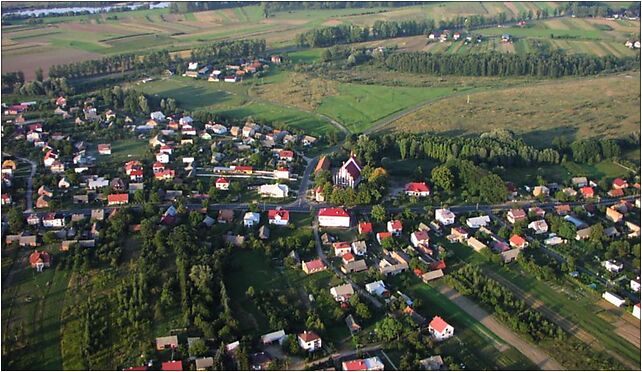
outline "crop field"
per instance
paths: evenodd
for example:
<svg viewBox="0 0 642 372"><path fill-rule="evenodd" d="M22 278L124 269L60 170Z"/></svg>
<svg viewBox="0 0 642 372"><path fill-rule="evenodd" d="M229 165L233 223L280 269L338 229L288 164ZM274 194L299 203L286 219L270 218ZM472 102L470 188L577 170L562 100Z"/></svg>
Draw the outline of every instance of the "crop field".
<svg viewBox="0 0 642 372"><path fill-rule="evenodd" d="M553 137L563 135L573 138L586 138L598 135L605 137L614 137L640 130L640 87L639 82L640 74L636 73L588 79L570 79L563 81L547 81L527 86L485 91L438 100L395 121L382 129L389 130L420 132L430 131L463 135L470 135L500 128L510 129L523 136L527 142L536 145L548 145Z"/></svg>

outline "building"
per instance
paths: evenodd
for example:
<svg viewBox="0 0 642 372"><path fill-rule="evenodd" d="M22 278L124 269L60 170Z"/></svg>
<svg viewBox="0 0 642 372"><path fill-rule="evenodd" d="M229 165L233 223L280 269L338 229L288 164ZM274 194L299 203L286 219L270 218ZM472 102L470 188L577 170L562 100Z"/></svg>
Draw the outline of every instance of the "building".
<svg viewBox="0 0 642 372"><path fill-rule="evenodd" d="M112 194L108 195L108 205L119 205L128 204L129 198L129 194L127 193L123 193L121 194Z"/></svg>
<svg viewBox="0 0 642 372"><path fill-rule="evenodd" d="M267 345L277 341L281 344L285 341L287 337L285 332L284 330L281 330L273 332L261 336L261 341L263 345Z"/></svg>
<svg viewBox="0 0 642 372"><path fill-rule="evenodd" d="M164 371L183 371L182 361L180 360L175 360L177 361L172 361L162 362L161 366L161 370Z"/></svg>
<svg viewBox="0 0 642 372"><path fill-rule="evenodd" d="M470 237L466 242L469 247L474 248L472 249L479 253L482 249L487 248L488 248L487 245L478 240L474 237Z"/></svg>
<svg viewBox="0 0 642 372"><path fill-rule="evenodd" d="M623 264L618 262L614 260L607 260L602 262L602 266L606 268L606 270L612 273L619 273L623 268Z"/></svg>
<svg viewBox="0 0 642 372"><path fill-rule="evenodd" d="M218 178L215 182L215 188L218 190L229 190L230 181L225 178L221 177L222 178Z"/></svg>
<svg viewBox="0 0 642 372"><path fill-rule="evenodd" d="M350 216L346 210L342 208L323 208L319 210L318 217L319 226L324 227L343 227L350 228Z"/></svg>
<svg viewBox="0 0 642 372"><path fill-rule="evenodd" d="M588 185L588 181L587 177L573 177L571 181L573 186L576 187L583 187Z"/></svg>
<svg viewBox="0 0 642 372"><path fill-rule="evenodd" d="M387 222L387 231L390 233L395 236L400 236L403 230L403 226L401 221L399 220L392 220Z"/></svg>
<svg viewBox="0 0 642 372"><path fill-rule="evenodd" d="M439 316L435 316L429 324L428 330L432 338L437 341L442 341L448 339L454 335L454 328L445 321Z"/></svg>
<svg viewBox="0 0 642 372"><path fill-rule="evenodd" d="M337 242L332 244L334 251L334 255L337 257L341 257L346 254L351 252L352 248L350 244L346 242Z"/></svg>
<svg viewBox="0 0 642 372"><path fill-rule="evenodd" d="M431 356L431 357L420 360L419 363L422 369L428 371L438 371L443 369L444 363L442 357L439 355L435 356Z"/></svg>
<svg viewBox="0 0 642 372"><path fill-rule="evenodd" d="M64 227L65 225L65 218L62 214L50 213L49 213L44 216L43 215L42 221L43 227L51 228L55 228Z"/></svg>
<svg viewBox="0 0 642 372"><path fill-rule="evenodd" d="M550 192L550 190L548 187L544 186L535 186L533 189L533 196L537 197L542 196L549 196Z"/></svg>
<svg viewBox="0 0 642 372"><path fill-rule="evenodd" d="M445 226L452 224L455 222L455 214L448 209L442 209L444 208L440 209L435 210L435 219L440 223Z"/></svg>
<svg viewBox="0 0 642 372"><path fill-rule="evenodd" d="M315 333L311 331L305 331L298 335L298 341L301 348L309 352L314 352L322 347L322 341L320 337Z"/></svg>
<svg viewBox="0 0 642 372"><path fill-rule="evenodd" d="M337 286L330 289L330 293L337 302L345 302L349 300L354 294L354 289L351 284L347 283L347 284Z"/></svg>
<svg viewBox="0 0 642 372"><path fill-rule="evenodd" d="M582 187L580 190L581 193L584 198L593 198L595 195L594 190L593 188L589 186L584 186L586 187Z"/></svg>
<svg viewBox="0 0 642 372"><path fill-rule="evenodd" d="M379 244L381 245L384 240L392 238L392 233L388 232L378 232L376 235L376 239Z"/></svg>
<svg viewBox="0 0 642 372"><path fill-rule="evenodd" d="M444 274L442 270L441 269L437 269L437 270L430 271L421 275L421 278L423 282L427 284L429 282L440 278L444 276Z"/></svg>
<svg viewBox="0 0 642 372"><path fill-rule="evenodd" d="M507 214L507 219L511 224L515 224L518 221L524 220L528 217L527 216L524 210L520 209L511 209Z"/></svg>
<svg viewBox="0 0 642 372"><path fill-rule="evenodd" d="M617 307L621 307L625 302L625 300L619 296L613 293L607 291L603 293L602 298L609 302Z"/></svg>
<svg viewBox="0 0 642 372"><path fill-rule="evenodd" d="M427 245L429 242L429 237L428 232L427 232L423 230L419 230L421 231L416 231L411 234L411 243L412 243L414 247L418 247L420 245Z"/></svg>
<svg viewBox="0 0 642 372"><path fill-rule="evenodd" d="M174 336L170 336L160 337L156 338L156 350L160 351L168 349L174 349L178 347L178 338L175 334Z"/></svg>
<svg viewBox="0 0 642 372"><path fill-rule="evenodd" d="M325 170L329 170L331 165L331 163L328 157L324 155L319 160L316 166L314 173L315 175L319 172Z"/></svg>
<svg viewBox="0 0 642 372"><path fill-rule="evenodd" d="M381 360L376 356L365 359L358 359L346 361L342 361L342 371L384 371L385 367Z"/></svg>
<svg viewBox="0 0 642 372"><path fill-rule="evenodd" d="M234 218L234 211L230 209L221 209L223 210L219 210L217 220L218 223L232 223Z"/></svg>
<svg viewBox="0 0 642 372"><path fill-rule="evenodd" d="M542 234L547 232L548 230L548 226L546 221L544 220L537 220L539 221L534 221L530 223L529 222L528 228L534 231L535 234Z"/></svg>
<svg viewBox="0 0 642 372"><path fill-rule="evenodd" d="M100 155L111 155L111 144L98 144L97 148Z"/></svg>
<svg viewBox="0 0 642 372"><path fill-rule="evenodd" d="M328 268L327 267L324 262L320 259L316 259L311 261L306 262L302 262L302 270L308 275L326 270Z"/></svg>
<svg viewBox="0 0 642 372"><path fill-rule="evenodd" d="M638 303L633 306L633 308L632 313L635 317L639 319L641 318L640 313L640 303Z"/></svg>
<svg viewBox="0 0 642 372"><path fill-rule="evenodd" d="M246 212L243 219L243 223L245 227L251 227L259 224L260 220L260 214L256 212Z"/></svg>
<svg viewBox="0 0 642 372"><path fill-rule="evenodd" d="M521 249L525 248L528 246L528 242L521 236L515 234L511 236L509 240L510 244L511 247Z"/></svg>
<svg viewBox="0 0 642 372"><path fill-rule="evenodd" d="M383 281L379 280L374 282L368 283L365 286L366 291L371 294L378 296L382 296L385 294L384 293L388 291Z"/></svg>
<svg viewBox="0 0 642 372"><path fill-rule="evenodd" d="M34 252L30 254L29 259L30 267L36 269L37 272L41 272L45 268L50 268L52 259L51 256L48 252L35 250Z"/></svg>
<svg viewBox="0 0 642 372"><path fill-rule="evenodd" d="M281 209L273 209L268 211L268 218L269 224L279 225L284 226L288 224L289 220L289 211Z"/></svg>
<svg viewBox="0 0 642 372"><path fill-rule="evenodd" d="M267 184L259 186L258 192L262 197L279 198L284 198L288 196L289 192L289 187L284 184Z"/></svg>
<svg viewBox="0 0 642 372"><path fill-rule="evenodd" d="M430 189L428 185L424 182L411 182L413 183L408 183L405 187L405 194L410 196L421 197L425 197L430 195Z"/></svg>
<svg viewBox="0 0 642 372"><path fill-rule="evenodd" d="M466 225L471 228L478 228L483 227L490 223L490 217L486 215L482 216L474 217L466 219Z"/></svg>
<svg viewBox="0 0 642 372"><path fill-rule="evenodd" d="M360 272L364 271L368 269L368 267L365 260L361 259L362 260L354 260L354 256L353 255L353 260L349 262L343 262L341 269L342 272L346 274L356 272ZM344 259L348 256L353 254L349 253L343 256Z"/></svg>
<svg viewBox="0 0 642 372"><path fill-rule="evenodd" d="M360 256L362 256L366 254L367 250L367 246L366 242L361 240L362 241L356 241L351 244L352 251L355 255Z"/></svg>
<svg viewBox="0 0 642 372"><path fill-rule="evenodd" d="M621 178L617 178L613 180L612 185L614 189L624 189L628 188L628 182L625 180Z"/></svg>
<svg viewBox="0 0 642 372"><path fill-rule="evenodd" d="M623 214L618 211L612 207L608 207L606 210L606 218L611 221L615 223L618 223L622 221L624 217Z"/></svg>
<svg viewBox="0 0 642 372"><path fill-rule="evenodd" d="M354 156L351 156L341 167L337 172L334 177L334 181L335 185L347 187L356 188L361 179L361 167Z"/></svg>
<svg viewBox="0 0 642 372"><path fill-rule="evenodd" d="M367 234L372 233L373 230L372 223L368 222L360 222L358 225L358 230L359 234Z"/></svg>

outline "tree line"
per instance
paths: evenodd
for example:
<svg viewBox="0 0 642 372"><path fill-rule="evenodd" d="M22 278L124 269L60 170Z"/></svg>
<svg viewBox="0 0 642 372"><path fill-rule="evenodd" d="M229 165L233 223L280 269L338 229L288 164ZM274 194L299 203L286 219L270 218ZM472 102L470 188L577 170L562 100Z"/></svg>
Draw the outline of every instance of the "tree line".
<svg viewBox="0 0 642 372"><path fill-rule="evenodd" d="M604 56L600 57L581 54L571 55L565 54L561 51L554 51L550 53L528 54L524 55L494 52L478 54L452 54L421 52L407 52L390 54L385 60L385 65L390 69L401 72L424 74L457 75L472 76L530 76L556 78L564 76L583 76L594 75L604 72L620 71L630 69L640 65L640 54L633 57L620 58L613 56Z"/></svg>

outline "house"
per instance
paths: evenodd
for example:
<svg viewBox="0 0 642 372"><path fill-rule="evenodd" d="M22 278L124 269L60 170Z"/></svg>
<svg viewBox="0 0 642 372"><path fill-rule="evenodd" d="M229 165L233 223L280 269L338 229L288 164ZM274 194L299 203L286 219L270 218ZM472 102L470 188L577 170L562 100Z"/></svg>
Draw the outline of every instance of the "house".
<svg viewBox="0 0 642 372"><path fill-rule="evenodd" d="M392 233L388 232L378 232L376 235L376 239L379 244L381 245L384 240L392 238Z"/></svg>
<svg viewBox="0 0 642 372"><path fill-rule="evenodd" d="M284 184L265 184L258 187L258 192L262 197L279 198L284 198L288 196L289 192L289 187Z"/></svg>
<svg viewBox="0 0 642 372"><path fill-rule="evenodd" d="M502 34L501 37L501 41L505 43L507 43L511 42L511 36L508 34Z"/></svg>
<svg viewBox="0 0 642 372"><path fill-rule="evenodd" d="M612 185L614 189L624 189L628 188L628 182L625 180L621 178L617 178L613 180Z"/></svg>
<svg viewBox="0 0 642 372"><path fill-rule="evenodd" d="M584 198L592 198L595 196L593 188L589 186L584 186L586 187L582 187L580 190L581 193Z"/></svg>
<svg viewBox="0 0 642 372"><path fill-rule="evenodd" d="M243 223L245 227L251 227L255 225L258 225L260 221L260 214L256 212L246 212L243 218Z"/></svg>
<svg viewBox="0 0 642 372"><path fill-rule="evenodd" d="M351 333L358 332L361 330L361 326L358 324L357 324L352 315L353 314L349 314L346 318L345 320L348 327Z"/></svg>
<svg viewBox="0 0 642 372"><path fill-rule="evenodd" d="M408 267L408 262L401 260L396 259L396 258L386 254L378 263L380 273L386 276L392 275L396 275L409 269L409 265Z"/></svg>
<svg viewBox="0 0 642 372"><path fill-rule="evenodd" d="M358 225L358 233L361 234L359 235L372 233L373 229L372 227L372 223L368 222L360 222Z"/></svg>
<svg viewBox="0 0 642 372"><path fill-rule="evenodd" d="M204 357L200 358L195 359L195 366L197 371L206 371L211 369L214 365L214 361L213 357Z"/></svg>
<svg viewBox="0 0 642 372"><path fill-rule="evenodd" d="M160 337L156 338L156 350L160 351L168 349L174 349L178 347L178 338L175 334L174 336L170 336Z"/></svg>
<svg viewBox="0 0 642 372"><path fill-rule="evenodd" d="M40 218L35 214L30 214L27 218L27 224L31 226L35 226L40 224Z"/></svg>
<svg viewBox="0 0 642 372"><path fill-rule="evenodd" d="M217 220L218 223L232 223L233 221L234 215L234 211L230 209L221 209L223 210L219 210Z"/></svg>
<svg viewBox="0 0 642 372"><path fill-rule="evenodd" d="M12 203L12 199L11 195L7 193L3 193L1 196L1 205L9 205Z"/></svg>
<svg viewBox="0 0 642 372"><path fill-rule="evenodd" d="M35 250L29 257L29 261L31 268L35 268L37 272L41 272L45 268L49 268L51 265L52 257L48 252Z"/></svg>
<svg viewBox="0 0 642 372"><path fill-rule="evenodd" d="M111 144L98 144L97 148L100 155L111 155Z"/></svg>
<svg viewBox="0 0 642 372"><path fill-rule="evenodd" d="M314 174L316 175L319 172L325 170L329 170L330 168L331 163L328 157L324 155L319 160L315 168Z"/></svg>
<svg viewBox="0 0 642 372"><path fill-rule="evenodd" d="M71 185L71 184L67 179L66 177L62 177L58 183L58 188L65 189L69 188Z"/></svg>
<svg viewBox="0 0 642 372"><path fill-rule="evenodd" d="M351 253L347 253L349 254L344 255L342 264L341 271L346 274L355 272L359 272L367 270L368 268L365 260L361 259L362 260L355 260ZM352 256L352 261L348 261L347 258L350 256Z"/></svg>
<svg viewBox="0 0 642 372"><path fill-rule="evenodd" d="M408 183L405 187L405 191L406 195L418 197L422 197L429 196L430 194L430 190L428 186L425 182L411 182L413 183Z"/></svg>
<svg viewBox="0 0 642 372"><path fill-rule="evenodd" d="M621 307L625 302L625 300L616 294L606 291L602 294L602 298L609 302L617 307Z"/></svg>
<svg viewBox="0 0 642 372"><path fill-rule="evenodd" d="M606 207L606 218L611 221L615 223L618 223L622 221L624 217L623 214L618 211L612 207L608 207L607 209Z"/></svg>
<svg viewBox="0 0 642 372"><path fill-rule="evenodd" d="M542 234L547 232L548 230L548 226L546 221L544 220L538 220L530 223L529 222L528 228L533 230L535 234Z"/></svg>
<svg viewBox="0 0 642 372"><path fill-rule="evenodd" d="M129 200L129 194L127 193L122 193L120 194L112 194L108 195L108 205L119 205L128 204Z"/></svg>
<svg viewBox="0 0 642 372"><path fill-rule="evenodd" d="M579 230L576 231L576 235L575 239L579 241L581 240L585 240L589 239L591 230L591 227L589 227Z"/></svg>
<svg viewBox="0 0 642 372"><path fill-rule="evenodd" d="M317 259L310 261L306 262L302 262L302 270L308 275L326 270L327 266L323 262L321 259Z"/></svg>
<svg viewBox="0 0 642 372"><path fill-rule="evenodd" d="M346 361L342 361L342 371L384 371L385 367L381 360L376 356L365 359L358 359Z"/></svg>
<svg viewBox="0 0 642 372"><path fill-rule="evenodd" d="M319 226L324 227L343 227L350 228L350 216L346 210L342 208L323 208L319 210L318 217Z"/></svg>
<svg viewBox="0 0 642 372"><path fill-rule="evenodd" d="M578 188L584 187L588 185L588 181L587 177L573 177L571 180L572 185L575 187L580 187Z"/></svg>
<svg viewBox="0 0 642 372"><path fill-rule="evenodd" d="M447 236L447 238L451 243L460 242L460 243L465 241L469 236L468 232L462 227L455 227L451 228L451 234Z"/></svg>
<svg viewBox="0 0 642 372"><path fill-rule="evenodd" d="M549 196L550 194L550 190L548 187L544 186L535 186L533 189L533 196L537 197L542 196Z"/></svg>
<svg viewBox="0 0 642 372"><path fill-rule="evenodd" d="M403 313L409 316L413 322L421 327L425 326L427 322L425 317L424 317L412 308L412 307L408 305L404 308Z"/></svg>
<svg viewBox="0 0 642 372"><path fill-rule="evenodd" d="M466 219L466 225L471 228L478 228L483 227L490 223L490 217L487 215L483 215L485 216L474 217Z"/></svg>
<svg viewBox="0 0 642 372"><path fill-rule="evenodd" d="M577 191L572 188L569 187L565 187L567 188L562 189L562 193L567 196L570 197L574 197L577 195Z"/></svg>
<svg viewBox="0 0 642 372"><path fill-rule="evenodd" d="M640 226L637 225L632 222L628 221L625 221L625 225L628 230L627 238L631 239L635 239L640 237L640 230L641 232Z"/></svg>
<svg viewBox="0 0 642 372"><path fill-rule="evenodd" d="M442 357L439 355L435 356L431 356L431 357L420 360L419 363L422 369L428 371L438 371L443 369L444 363Z"/></svg>
<svg viewBox="0 0 642 372"><path fill-rule="evenodd" d="M606 268L606 270L612 273L619 273L623 268L623 264L618 262L614 260L607 260L602 262L602 266Z"/></svg>
<svg viewBox="0 0 642 372"><path fill-rule="evenodd" d="M362 256L366 254L367 250L367 245L365 241L361 240L362 241L356 241L351 244L352 251L355 255Z"/></svg>
<svg viewBox="0 0 642 372"><path fill-rule="evenodd" d="M40 186L37 192L38 195L43 196L52 197L53 195L53 193L49 188L44 185Z"/></svg>
<svg viewBox="0 0 642 372"><path fill-rule="evenodd" d="M282 57L277 55L272 55L270 59L272 63L277 64L281 64L282 62Z"/></svg>
<svg viewBox="0 0 642 372"><path fill-rule="evenodd" d="M445 321L439 316L435 316L431 321L428 326L428 330L432 338L437 341L442 341L448 339L454 335L454 328Z"/></svg>
<svg viewBox="0 0 642 372"><path fill-rule="evenodd" d="M290 178L289 170L287 168L283 167L278 167L280 168L275 169L273 173L274 173L274 177L277 179L286 179L286 180Z"/></svg>
<svg viewBox="0 0 642 372"><path fill-rule="evenodd" d="M514 248L521 249L525 248L528 246L528 242L523 237L519 235L514 234L509 238L510 246Z"/></svg>
<svg viewBox="0 0 642 372"><path fill-rule="evenodd" d="M507 219L511 224L515 224L518 221L524 220L528 217L527 216L524 210L520 209L511 209L507 214Z"/></svg>
<svg viewBox="0 0 642 372"><path fill-rule="evenodd" d="M362 169L353 154L341 167L337 172L334 177L334 184L339 186L355 188L361 180L361 173Z"/></svg>
<svg viewBox="0 0 642 372"><path fill-rule="evenodd" d="M56 106L58 106L65 107L67 102L66 98L62 96L59 96L55 101Z"/></svg>
<svg viewBox="0 0 642 372"><path fill-rule="evenodd" d="M640 319L640 303L638 303L633 306L632 315L639 319Z"/></svg>
<svg viewBox="0 0 642 372"><path fill-rule="evenodd" d="M442 270L441 269L437 269L437 270L430 271L421 275L421 278L423 282L427 284L429 282L440 278L444 276L444 274Z"/></svg>
<svg viewBox="0 0 642 372"><path fill-rule="evenodd" d="M546 212L545 211L545 210L540 207L530 207L528 210L528 214L531 215L538 217L544 217Z"/></svg>
<svg viewBox="0 0 642 372"><path fill-rule="evenodd" d="M311 331L305 331L298 335L298 341L301 348L309 352L315 351L321 348L322 344L321 338L315 333Z"/></svg>
<svg viewBox="0 0 642 372"><path fill-rule="evenodd" d="M286 334L284 330L281 330L273 332L261 336L261 343L264 345L268 345L278 341L279 344L282 344L287 338Z"/></svg>
<svg viewBox="0 0 642 372"><path fill-rule="evenodd" d="M558 236L553 235L555 234L550 234L554 236L551 236L544 240L544 244L548 246L553 246L561 244L566 242L566 241Z"/></svg>
<svg viewBox="0 0 642 372"><path fill-rule="evenodd" d="M615 198L624 196L624 192L623 189L612 189L607 193L610 197Z"/></svg>
<svg viewBox="0 0 642 372"><path fill-rule="evenodd" d="M562 205L557 205L555 206L555 210L558 215L563 216L567 215L571 212L571 208L570 205L566 204L560 204Z"/></svg>
<svg viewBox="0 0 642 372"><path fill-rule="evenodd" d="M416 231L411 234L411 243L412 243L414 247L418 247L420 245L425 245L429 244L429 236L427 232L423 230L419 230L421 231Z"/></svg>
<svg viewBox="0 0 642 372"><path fill-rule="evenodd" d="M161 163L166 164L170 162L170 158L169 154L165 153L159 153L157 154L156 155L156 161Z"/></svg>
<svg viewBox="0 0 642 372"><path fill-rule="evenodd" d="M379 280L374 282L368 283L365 286L366 291L371 294L378 296L382 296L388 291L383 281Z"/></svg>
<svg viewBox="0 0 642 372"><path fill-rule="evenodd" d="M289 211L281 209L273 209L268 211L268 218L269 224L279 225L284 226L288 224L289 220Z"/></svg>
<svg viewBox="0 0 642 372"><path fill-rule="evenodd" d="M303 145L306 146L310 146L317 142L317 138L312 136L306 135L304 135L302 141Z"/></svg>
<svg viewBox="0 0 642 372"><path fill-rule="evenodd" d="M337 257L341 257L351 252L352 250L350 243L346 242L336 242L332 244L334 251L334 255Z"/></svg>
<svg viewBox="0 0 642 372"><path fill-rule="evenodd" d="M435 219L444 226L450 225L454 223L455 218L455 214L448 209L442 209L444 208L440 209L435 210Z"/></svg>
<svg viewBox="0 0 642 372"><path fill-rule="evenodd" d="M64 227L65 225L65 219L64 215L55 213L47 213L44 217L43 215L42 221L43 227L52 228L60 227Z"/></svg>
<svg viewBox="0 0 642 372"><path fill-rule="evenodd" d="M294 159L294 152L290 150L281 150L280 152L279 150L278 156L279 160L288 161L293 161Z"/></svg>
<svg viewBox="0 0 642 372"><path fill-rule="evenodd" d="M154 178L157 180L173 180L176 174L175 170L169 169L165 169L161 171L154 174Z"/></svg>
<svg viewBox="0 0 642 372"><path fill-rule="evenodd" d="M37 198L36 203L36 207L37 209L44 208L48 208L51 200L51 198L45 195L41 195L41 196Z"/></svg>
<svg viewBox="0 0 642 372"><path fill-rule="evenodd" d="M59 161L54 161L51 166L49 170L53 173L63 173L65 170L65 164Z"/></svg>
<svg viewBox="0 0 642 372"><path fill-rule="evenodd" d="M164 371L183 371L182 361L180 360L176 360L178 361L172 361L162 362L161 366L161 370Z"/></svg>
<svg viewBox="0 0 642 372"><path fill-rule="evenodd" d="M466 242L467 245L477 252L480 252L482 249L487 248L486 244L485 244L478 240L474 237L470 237Z"/></svg>
<svg viewBox="0 0 642 372"><path fill-rule="evenodd" d="M500 252L500 256L502 260L504 263L508 263L516 260L522 250L519 248L513 248L515 249L504 250Z"/></svg>
<svg viewBox="0 0 642 372"><path fill-rule="evenodd" d="M609 228L604 229L604 235L608 238L612 238L617 237L621 234L620 233L614 226L607 227Z"/></svg>
<svg viewBox="0 0 642 372"><path fill-rule="evenodd" d="M330 288L330 292L336 302L345 302L349 300L354 294L354 289L350 283L345 284Z"/></svg>
<svg viewBox="0 0 642 372"><path fill-rule="evenodd" d="M392 220L387 222L387 231L393 235L396 236L400 236L402 232L403 228L402 222L399 220Z"/></svg>

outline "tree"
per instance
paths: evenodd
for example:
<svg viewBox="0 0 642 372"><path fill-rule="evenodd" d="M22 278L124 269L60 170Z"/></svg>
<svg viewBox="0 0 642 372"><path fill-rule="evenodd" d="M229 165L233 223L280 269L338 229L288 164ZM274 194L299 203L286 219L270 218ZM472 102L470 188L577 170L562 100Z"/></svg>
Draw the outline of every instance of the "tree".
<svg viewBox="0 0 642 372"><path fill-rule="evenodd" d="M208 355L209 353L209 349L206 345L204 341L205 340L199 339L195 341L189 346L189 355L193 357L204 357Z"/></svg>
<svg viewBox="0 0 642 372"><path fill-rule="evenodd" d="M17 234L23 231L24 225L24 218L22 214L19 209L14 207L10 209L7 215L8 220L10 229L13 233Z"/></svg>
<svg viewBox="0 0 642 372"><path fill-rule="evenodd" d="M403 327L402 323L395 319L391 317L387 317L376 324L375 328L375 332L379 339L383 341L389 342L400 338Z"/></svg>
<svg viewBox="0 0 642 372"><path fill-rule="evenodd" d="M43 83L44 77L43 69L40 67L38 67L35 72L35 80Z"/></svg>
<svg viewBox="0 0 642 372"><path fill-rule="evenodd" d="M479 183L479 187L480 197L484 200L490 203L498 203L506 200L507 192L506 186L502 179L497 175L493 174L489 174L489 175L482 177Z"/></svg>
<svg viewBox="0 0 642 372"><path fill-rule="evenodd" d="M379 204L372 207L371 215L374 220L379 222L383 222L387 217L387 213L385 207Z"/></svg>
<svg viewBox="0 0 642 372"><path fill-rule="evenodd" d="M47 231L43 236L43 242L48 245L51 244L56 241L57 238L55 233L52 231Z"/></svg>
<svg viewBox="0 0 642 372"><path fill-rule="evenodd" d="M432 182L436 186L446 191L452 191L454 188L454 176L449 168L444 166L440 166L434 168L431 173Z"/></svg>
<svg viewBox="0 0 642 372"><path fill-rule="evenodd" d="M603 225L601 223L597 223L591 227L591 230L589 235L589 239L594 242L600 242L604 240L605 238Z"/></svg>

